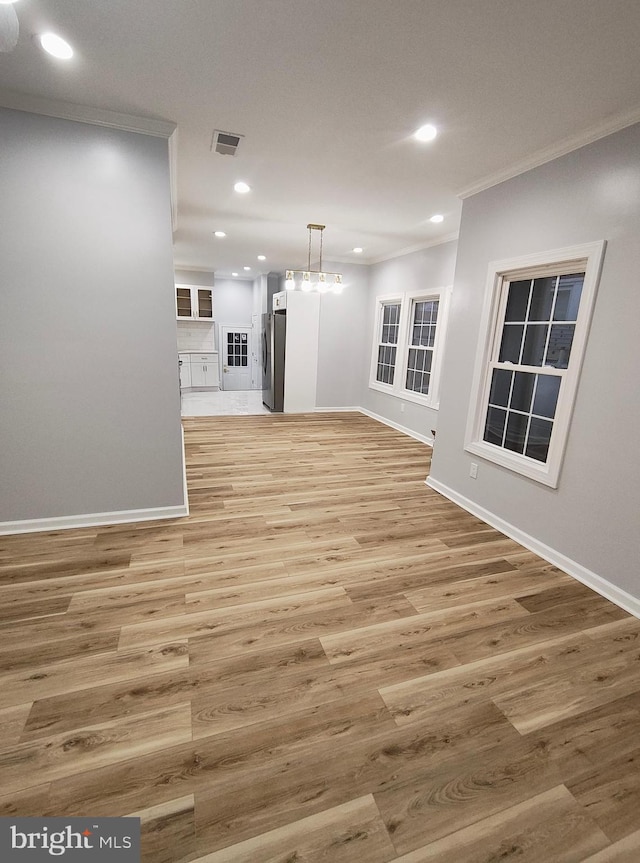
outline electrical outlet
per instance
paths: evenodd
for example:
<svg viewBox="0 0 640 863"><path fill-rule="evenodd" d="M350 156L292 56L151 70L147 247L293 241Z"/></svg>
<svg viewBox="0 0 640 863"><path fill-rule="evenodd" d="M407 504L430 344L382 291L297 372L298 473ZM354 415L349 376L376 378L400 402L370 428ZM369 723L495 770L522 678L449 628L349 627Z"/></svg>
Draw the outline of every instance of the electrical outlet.
<svg viewBox="0 0 640 863"><path fill-rule="evenodd" d="M469 474L471 478L475 479L477 478L478 468L478 464L476 463L471 463L470 468Z"/></svg>

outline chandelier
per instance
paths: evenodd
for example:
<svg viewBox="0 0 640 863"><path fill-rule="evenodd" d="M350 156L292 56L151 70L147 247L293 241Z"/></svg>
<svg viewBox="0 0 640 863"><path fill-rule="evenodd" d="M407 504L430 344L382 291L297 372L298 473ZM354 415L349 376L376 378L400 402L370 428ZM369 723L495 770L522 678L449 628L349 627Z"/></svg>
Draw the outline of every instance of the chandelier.
<svg viewBox="0 0 640 863"><path fill-rule="evenodd" d="M341 293L342 289L342 273L324 272L322 268L322 239L325 226L317 224L308 224L307 228L309 232L308 255L308 266L306 270L296 270L292 269L286 270L285 286L286 290L294 290L299 289L307 292L311 291ZM318 270L311 270L312 234L313 230L320 233L319 246L319 259Z"/></svg>

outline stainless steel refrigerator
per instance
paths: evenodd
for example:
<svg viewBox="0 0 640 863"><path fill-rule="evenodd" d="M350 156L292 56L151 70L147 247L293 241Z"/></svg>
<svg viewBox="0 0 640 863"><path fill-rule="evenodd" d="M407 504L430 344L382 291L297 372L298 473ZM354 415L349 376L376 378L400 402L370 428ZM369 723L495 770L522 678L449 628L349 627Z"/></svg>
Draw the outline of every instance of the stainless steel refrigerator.
<svg viewBox="0 0 640 863"><path fill-rule="evenodd" d="M285 349L286 329L286 310L270 312L263 315L263 329L262 360L263 374L262 397L263 402L272 412L283 412L284 408Z"/></svg>

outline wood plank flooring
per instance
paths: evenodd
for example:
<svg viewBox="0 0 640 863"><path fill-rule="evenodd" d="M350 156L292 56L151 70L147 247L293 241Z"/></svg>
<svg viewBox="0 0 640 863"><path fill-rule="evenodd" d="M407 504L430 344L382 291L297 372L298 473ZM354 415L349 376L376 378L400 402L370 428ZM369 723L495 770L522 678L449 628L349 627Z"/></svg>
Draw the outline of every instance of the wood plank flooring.
<svg viewBox="0 0 640 863"><path fill-rule="evenodd" d="M0 538L0 815L134 815L141 818L144 863L496 863L631 863L640 860L640 622L425 486L431 449L357 413L196 418L184 420L191 515L186 519Z"/></svg>

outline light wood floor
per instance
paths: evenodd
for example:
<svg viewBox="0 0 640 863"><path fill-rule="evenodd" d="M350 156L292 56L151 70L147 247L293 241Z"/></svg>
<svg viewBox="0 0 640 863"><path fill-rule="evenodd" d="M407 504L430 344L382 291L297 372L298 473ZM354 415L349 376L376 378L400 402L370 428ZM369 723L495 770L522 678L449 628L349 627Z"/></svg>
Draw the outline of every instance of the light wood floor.
<svg viewBox="0 0 640 863"><path fill-rule="evenodd" d="M485 863L489 861L627 863L640 861L640 622L424 486L431 449L356 413L312 415L186 419L185 424L191 516L181 520L0 538L0 815L139 815L143 823L143 861L165 863L203 859L208 863Z"/></svg>

